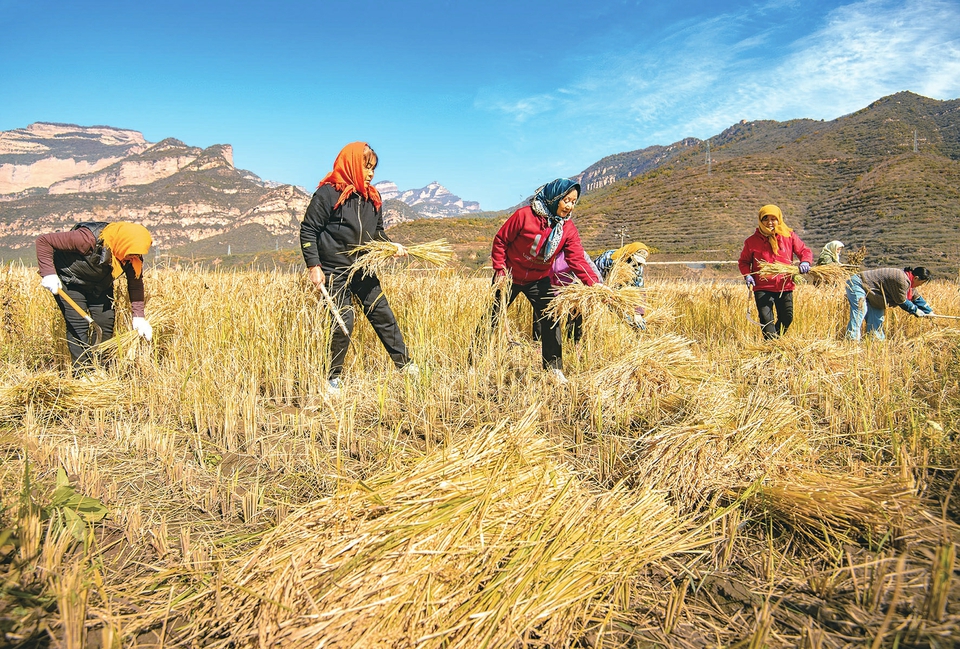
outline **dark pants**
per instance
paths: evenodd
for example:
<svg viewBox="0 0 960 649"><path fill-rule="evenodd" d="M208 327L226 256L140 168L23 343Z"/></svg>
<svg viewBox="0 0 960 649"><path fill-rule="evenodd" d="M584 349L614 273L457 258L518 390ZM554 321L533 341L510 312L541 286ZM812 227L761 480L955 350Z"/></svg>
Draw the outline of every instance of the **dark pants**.
<svg viewBox="0 0 960 649"><path fill-rule="evenodd" d="M583 314L575 316L568 316L565 331L574 343L580 342L583 332ZM534 318L532 328L532 337L534 341L540 341L541 337L541 326L539 321Z"/></svg>
<svg viewBox="0 0 960 649"><path fill-rule="evenodd" d="M94 363L94 349L88 336L89 324L75 309L59 296L55 297L66 324L66 335L67 345L71 356L74 374L78 374L91 368ZM81 308L85 310L102 330L102 340L111 339L114 333L115 313L113 303L113 289L112 284L101 293L96 289L83 291L77 288L64 286L64 290Z"/></svg>
<svg viewBox="0 0 960 649"><path fill-rule="evenodd" d="M361 277L358 272L347 286L347 273L329 273L325 271L327 279L327 287L351 336L353 331L355 322L355 310L350 296L356 296L362 305L365 314L381 342L398 369L410 362L402 334L387 300L382 291L379 279L375 275ZM335 318L332 323L330 379L337 378L342 374L344 361L350 344L350 336L344 334Z"/></svg>
<svg viewBox="0 0 960 649"><path fill-rule="evenodd" d="M553 296L550 278L546 277L538 281L523 285L513 284L507 301L508 307L520 293L525 295L533 307L533 319L535 328L538 324L541 336L542 361L544 369L556 368L562 370L562 348L559 324L551 318L545 316L544 312ZM502 297L498 291L495 296L491 314L491 320L492 326L496 326L501 316L501 307Z"/></svg>
<svg viewBox="0 0 960 649"><path fill-rule="evenodd" d="M792 291L783 292L755 291L754 296L758 311L760 321L763 326L763 338L768 339L778 338L786 332L793 320L793 295ZM776 321L774 314L774 308L776 312Z"/></svg>

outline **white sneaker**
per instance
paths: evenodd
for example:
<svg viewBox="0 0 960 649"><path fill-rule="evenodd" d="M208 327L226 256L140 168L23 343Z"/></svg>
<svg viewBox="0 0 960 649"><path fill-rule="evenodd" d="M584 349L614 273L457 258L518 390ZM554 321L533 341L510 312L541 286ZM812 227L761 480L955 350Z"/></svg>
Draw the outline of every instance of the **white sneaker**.
<svg viewBox="0 0 960 649"><path fill-rule="evenodd" d="M563 371L558 368L552 368L549 372L549 377L556 382L561 385L566 385L570 382L568 380L564 375Z"/></svg>
<svg viewBox="0 0 960 649"><path fill-rule="evenodd" d="M420 375L420 370L417 364L413 362L409 362L401 368L401 372L412 377L416 377Z"/></svg>
<svg viewBox="0 0 960 649"><path fill-rule="evenodd" d="M327 393L332 396L338 396L341 394L343 386L343 382L341 378L337 377L328 380L327 385Z"/></svg>

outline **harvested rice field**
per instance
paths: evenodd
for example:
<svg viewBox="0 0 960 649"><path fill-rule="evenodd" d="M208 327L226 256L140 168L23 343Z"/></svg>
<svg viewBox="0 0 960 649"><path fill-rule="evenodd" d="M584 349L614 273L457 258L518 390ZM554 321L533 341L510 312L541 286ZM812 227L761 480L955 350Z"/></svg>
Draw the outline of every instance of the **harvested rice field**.
<svg viewBox="0 0 960 649"><path fill-rule="evenodd" d="M589 309L587 294L573 295L562 313L584 312L584 338L564 345L565 385L542 372L527 302L520 297L490 339L474 339L492 296L490 278L443 269L415 273L386 269L382 281L420 373L397 373L366 321L358 323L339 396L324 391L329 315L302 273L147 270L147 315L155 329L151 344L132 334L124 297L119 297L118 335L103 350L104 368L81 382L70 377L61 317L33 268L0 268L0 297L5 305L0 334L0 645L13 647L414 648L653 647L952 647L960 643L960 577L956 560L960 512L960 320L919 318L888 309L885 341L843 342L847 308L841 285L828 281L797 286L795 324L780 341L762 342L751 295L741 283L647 279L645 332L626 325L616 307ZM941 280L921 291L939 314L960 315L958 286Z"/></svg>

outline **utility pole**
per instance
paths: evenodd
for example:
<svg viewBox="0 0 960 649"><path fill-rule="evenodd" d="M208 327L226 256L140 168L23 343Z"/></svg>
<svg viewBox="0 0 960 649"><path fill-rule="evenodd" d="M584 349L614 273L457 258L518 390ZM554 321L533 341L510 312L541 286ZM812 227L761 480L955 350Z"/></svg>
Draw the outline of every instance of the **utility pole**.
<svg viewBox="0 0 960 649"><path fill-rule="evenodd" d="M231 246L232 245L228 244L228 248L227 253L228 256L231 255Z"/></svg>
<svg viewBox="0 0 960 649"><path fill-rule="evenodd" d="M917 130L915 128L914 132L913 145L913 152L916 153L918 152L917 134Z"/></svg>
<svg viewBox="0 0 960 649"><path fill-rule="evenodd" d="M705 161L707 166L708 172L708 176L712 175L711 174L712 161L710 151L710 145L709 140L706 143L706 150Z"/></svg>
<svg viewBox="0 0 960 649"><path fill-rule="evenodd" d="M624 226L621 226L618 233L620 238L620 247L622 248L624 244L625 230Z"/></svg>

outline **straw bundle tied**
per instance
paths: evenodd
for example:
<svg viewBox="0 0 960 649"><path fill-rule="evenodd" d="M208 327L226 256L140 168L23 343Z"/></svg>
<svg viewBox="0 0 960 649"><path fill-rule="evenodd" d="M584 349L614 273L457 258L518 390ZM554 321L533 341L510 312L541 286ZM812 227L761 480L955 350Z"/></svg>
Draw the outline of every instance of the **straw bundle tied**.
<svg viewBox="0 0 960 649"><path fill-rule="evenodd" d="M232 573L225 574L224 589L187 617L197 621L192 641L210 647L230 646L289 647L342 646L493 647L518 646L533 634L543 646L571 646L589 630L601 630L628 612L633 582L642 566L674 553L690 550L703 543L657 494L647 491L631 494L622 489L592 493L572 470L553 461L556 450L534 431L538 413L532 408L521 422L510 428L502 424L482 430L455 446L438 450L412 467L317 502L287 517Z"/></svg>
<svg viewBox="0 0 960 649"><path fill-rule="evenodd" d="M564 321L569 317L575 317L582 314L586 317L598 312L604 307L613 313L621 320L627 320L634 317L638 309L646 307L641 289L634 287L626 287L615 289L608 285L598 284L588 286L579 282L575 282L566 286L558 287L546 311L546 315L558 321Z"/></svg>
<svg viewBox="0 0 960 649"><path fill-rule="evenodd" d="M395 256L399 249L399 245L392 242L375 240L356 247L349 251L348 255L356 255L356 260L350 267L349 274L351 278L358 272L363 276L374 275L393 267L399 261ZM441 239L434 241L405 247L409 258L436 266L443 266L453 257L453 251L445 239Z"/></svg>
<svg viewBox="0 0 960 649"><path fill-rule="evenodd" d="M90 375L83 380L76 380L62 377L58 372L45 372L22 377L7 377L7 383L0 387L0 419L18 418L23 416L28 409L59 415L91 409L119 409L125 399L126 387L118 378L107 375Z"/></svg>
<svg viewBox="0 0 960 649"><path fill-rule="evenodd" d="M837 264L830 264L818 266L812 266L806 275L800 273L798 266L785 263L759 261L759 275L764 278L770 278L787 275L795 284L801 284L810 281L815 284L839 284L844 282L857 270L848 266Z"/></svg>

